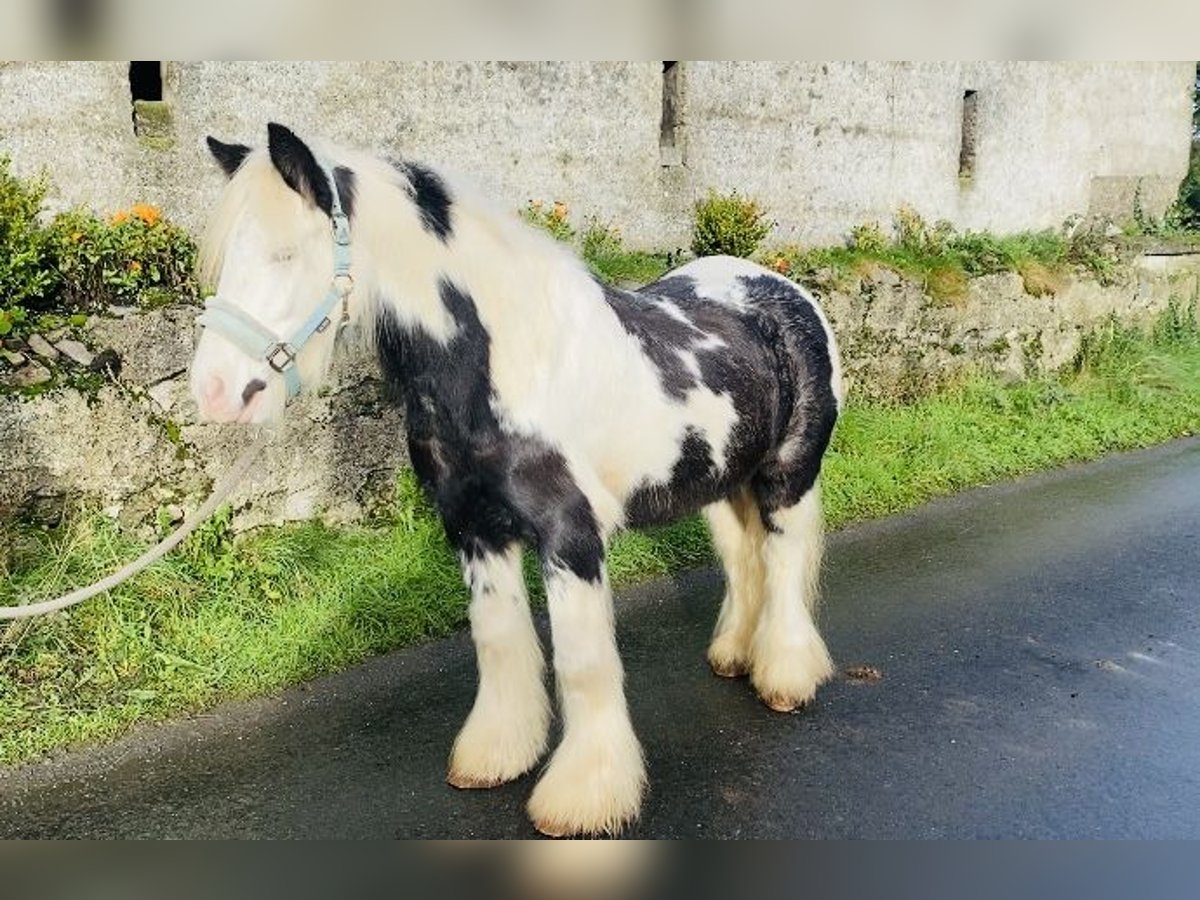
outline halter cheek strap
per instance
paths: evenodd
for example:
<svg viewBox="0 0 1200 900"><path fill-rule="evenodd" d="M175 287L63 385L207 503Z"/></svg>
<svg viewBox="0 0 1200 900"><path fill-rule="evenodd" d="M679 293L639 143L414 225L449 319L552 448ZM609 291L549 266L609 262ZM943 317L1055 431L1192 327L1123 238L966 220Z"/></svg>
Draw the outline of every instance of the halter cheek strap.
<svg viewBox="0 0 1200 900"><path fill-rule="evenodd" d="M296 361L297 356L312 337L327 330L332 323L331 315L338 304L342 306L338 329L348 322L347 298L353 289L354 283L350 270L351 259L349 222L342 206L336 182L329 167L322 165L331 188L331 214L333 234L334 270L330 286L323 300L301 326L288 339L282 339L252 316L232 303L215 295L206 299L204 312L195 321L207 328L212 328L252 358L266 362L274 371L283 375L289 401L300 393L302 387Z"/></svg>

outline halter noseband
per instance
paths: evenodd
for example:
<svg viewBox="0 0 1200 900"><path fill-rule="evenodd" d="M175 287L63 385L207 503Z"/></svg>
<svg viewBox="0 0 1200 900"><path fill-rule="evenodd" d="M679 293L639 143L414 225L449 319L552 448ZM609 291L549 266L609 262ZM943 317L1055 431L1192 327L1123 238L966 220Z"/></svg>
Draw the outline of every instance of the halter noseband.
<svg viewBox="0 0 1200 900"><path fill-rule="evenodd" d="M348 218L343 210L337 185L331 167L322 165L331 188L331 215L334 246L334 270L330 286L322 302L301 326L286 340L282 340L271 330L243 310L215 295L206 299L204 312L195 320L202 326L212 328L253 358L264 361L276 372L282 374L286 383L288 403L301 391L301 381L295 362L298 355L314 334L325 332L332 323L330 315L340 302L342 309L338 325L339 329L349 321L347 298L353 289L354 283L350 270L350 231Z"/></svg>

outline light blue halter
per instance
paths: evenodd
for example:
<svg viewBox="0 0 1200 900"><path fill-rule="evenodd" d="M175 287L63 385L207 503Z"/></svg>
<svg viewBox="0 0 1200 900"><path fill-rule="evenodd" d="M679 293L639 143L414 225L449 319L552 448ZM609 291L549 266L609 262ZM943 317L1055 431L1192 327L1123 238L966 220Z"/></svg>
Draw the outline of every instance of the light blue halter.
<svg viewBox="0 0 1200 900"><path fill-rule="evenodd" d="M339 329L348 322L348 308L346 299L353 289L354 283L350 270L350 231L348 218L343 210L337 186L331 168L322 165L332 191L331 212L334 247L334 269L331 284L322 302L299 328L286 340L282 340L272 331L243 310L216 295L206 298L204 312L195 320L203 326L212 328L253 358L265 361L274 371L284 375L288 401L298 395L302 387L295 360L314 334L325 332L333 322L330 316L338 303L342 305Z"/></svg>

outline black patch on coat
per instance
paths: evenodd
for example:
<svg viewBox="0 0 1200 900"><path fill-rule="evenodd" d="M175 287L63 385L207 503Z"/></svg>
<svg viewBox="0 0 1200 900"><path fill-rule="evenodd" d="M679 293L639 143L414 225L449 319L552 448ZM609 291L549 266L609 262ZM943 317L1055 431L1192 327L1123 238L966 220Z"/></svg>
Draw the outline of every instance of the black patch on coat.
<svg viewBox="0 0 1200 900"><path fill-rule="evenodd" d="M434 234L444 243L448 242L452 233L451 216L451 198L440 176L431 170L417 163L409 162L402 162L394 164L408 178L414 193L414 200L420 213L423 226L429 231Z"/></svg>
<svg viewBox="0 0 1200 900"><path fill-rule="evenodd" d="M706 337L698 329L668 312L657 299L638 292L622 291L602 284L605 300L617 316L626 332L637 338L645 355L653 362L658 371L663 389L668 395L678 400L684 400L688 391L696 387L699 381L680 355L680 351L686 352Z"/></svg>
<svg viewBox="0 0 1200 900"><path fill-rule="evenodd" d="M692 277L684 275L669 275L639 289L639 293L644 293L656 297L660 297L684 302L689 304L699 302L699 298L696 291L696 282Z"/></svg>
<svg viewBox="0 0 1200 900"><path fill-rule="evenodd" d="M631 527L641 527L673 521L727 495L733 486L728 483L728 474L718 470L713 459L711 447L697 430L689 428L685 432L670 478L666 483L647 483L635 490L625 503L626 523Z"/></svg>
<svg viewBox="0 0 1200 900"><path fill-rule="evenodd" d="M419 328L403 325L385 303L377 326L380 363L389 384L398 391L405 404L410 458L417 476L440 512L450 543L468 559L502 551L516 541L535 543L546 567L566 568L585 581L599 582L605 551L590 503L572 479L564 458L553 448L535 438L504 431L492 410L489 371L490 342L471 297L447 280L440 284L441 299L457 326L456 334L444 345Z"/></svg>
<svg viewBox="0 0 1200 900"><path fill-rule="evenodd" d="M250 152L250 148L242 144L231 144L222 142L209 135L205 140L210 151L228 178L232 177Z"/></svg>
<svg viewBox="0 0 1200 900"><path fill-rule="evenodd" d="M335 166L332 171L342 209L348 220L353 218L356 201L357 179L353 171L343 166Z"/></svg>

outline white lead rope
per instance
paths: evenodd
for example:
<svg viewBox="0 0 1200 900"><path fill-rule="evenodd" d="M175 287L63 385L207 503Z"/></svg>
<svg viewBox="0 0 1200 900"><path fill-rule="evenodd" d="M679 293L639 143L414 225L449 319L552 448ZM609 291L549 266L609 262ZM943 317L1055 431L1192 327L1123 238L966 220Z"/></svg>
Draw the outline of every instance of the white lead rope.
<svg viewBox="0 0 1200 900"><path fill-rule="evenodd" d="M93 585L73 591L57 599L17 606L0 607L0 620L24 619L47 614L70 607L113 588L142 571L169 552L212 515L215 510L246 474L270 438L270 432L264 430L238 458L215 487L210 497L175 531L137 559Z"/></svg>

